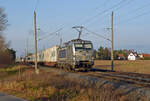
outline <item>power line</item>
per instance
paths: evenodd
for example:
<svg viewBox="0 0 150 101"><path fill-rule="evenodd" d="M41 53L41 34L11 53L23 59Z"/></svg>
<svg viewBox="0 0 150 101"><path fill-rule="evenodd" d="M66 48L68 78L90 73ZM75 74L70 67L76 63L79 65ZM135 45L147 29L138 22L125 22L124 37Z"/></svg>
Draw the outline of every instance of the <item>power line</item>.
<svg viewBox="0 0 150 101"><path fill-rule="evenodd" d="M53 35L62 30L62 28L59 29L54 32L50 33L47 35L43 37L38 39L40 41L47 38L52 35Z"/></svg>
<svg viewBox="0 0 150 101"><path fill-rule="evenodd" d="M146 4L142 6L128 12L127 15L136 13L136 12L141 10L149 6L150 4L150 3L146 3ZM125 18L126 17L124 13L123 17L120 18ZM119 18L118 20L120 20Z"/></svg>
<svg viewBox="0 0 150 101"><path fill-rule="evenodd" d="M124 2L128 1L128 0L122 0L121 1L111 7L105 10L103 10L103 11L97 14L98 14L86 20L83 23L89 23L91 20L95 19L97 16L101 15L109 11L109 10L117 7L120 5ZM104 3L105 6L108 3L108 0L107 0ZM67 30L71 30L71 28ZM66 26L62 27L65 28ZM99 9L99 8L96 8L96 9ZM72 24L73 25L73 24ZM68 26L68 25L67 26Z"/></svg>
<svg viewBox="0 0 150 101"><path fill-rule="evenodd" d="M87 27L88 27L96 23L97 22L100 24L104 24L105 22L105 20L101 20L99 19L91 23L87 24L86 28ZM108 15L109 13L103 17L104 18L108 17ZM100 20L99 22L97 21ZM101 17L101 19L102 19L102 18Z"/></svg>
<svg viewBox="0 0 150 101"><path fill-rule="evenodd" d="M111 9L115 8L119 5L128 0L121 0L121 1L109 8L105 10L104 10L96 15L84 21L83 23L88 23L92 20L96 18L98 16L103 14L107 12ZM105 2L104 3L104 4L108 3L108 0ZM63 28L68 27L66 26L70 26L68 25L63 27ZM70 27L67 31L71 29ZM98 9L98 8L97 7L97 9ZM72 23L72 25L73 25L73 24ZM75 25L75 24L74 23L74 25ZM82 25L82 24L81 23L81 25Z"/></svg>
<svg viewBox="0 0 150 101"><path fill-rule="evenodd" d="M102 5L95 8L96 9L91 10L91 12L95 12L94 11L99 9L103 7L104 6L106 6L106 3L107 5L110 0L106 0L101 4ZM81 22L81 19L85 19L83 18L80 19Z"/></svg>
<svg viewBox="0 0 150 101"><path fill-rule="evenodd" d="M53 36L46 41L46 43L50 43L49 44L45 44L45 42L41 43L41 42L38 43L42 45L39 45L40 50L44 50L42 49L43 47L42 46L44 45L48 45L52 42L56 42L56 39L58 39L56 35ZM46 47L44 48L50 48L48 47L50 46Z"/></svg>
<svg viewBox="0 0 150 101"><path fill-rule="evenodd" d="M106 40L111 41L110 39L103 36L92 31L86 28L84 28L84 29L92 34L93 34Z"/></svg>
<svg viewBox="0 0 150 101"><path fill-rule="evenodd" d="M119 22L120 23L117 23L117 25L124 23L126 23L130 21L135 20L140 17L144 16L148 14L150 14L150 11L146 12L145 12L136 16L133 17ZM116 25L116 24L115 24L115 25Z"/></svg>
<svg viewBox="0 0 150 101"><path fill-rule="evenodd" d="M134 1L136 0L128 0L130 1L126 0L127 2L123 5L118 6L117 8L113 9L113 11L115 11L124 7L128 5Z"/></svg>
<svg viewBox="0 0 150 101"><path fill-rule="evenodd" d="M102 4L103 5L95 8L97 10L101 8L103 7L101 6L106 6L110 0L104 0L106 1Z"/></svg>
<svg viewBox="0 0 150 101"><path fill-rule="evenodd" d="M118 4L118 7L116 9L112 9L114 10L112 11L120 9L125 6L128 5L134 1L135 0L128 0L130 1L125 0L127 1L125 4L127 5L120 5L123 4L122 2L119 6ZM107 17L109 13L103 17L104 18L106 18ZM89 23L91 24L87 26L89 26L96 22L95 20L93 23ZM101 17L101 19L102 19L102 18ZM103 19L103 21L104 21L104 20ZM100 23L101 23L101 22L100 21Z"/></svg>
<svg viewBox="0 0 150 101"><path fill-rule="evenodd" d="M92 17L88 19L83 22L84 24L87 23L88 23L92 20L96 18L96 17L105 13L112 9L117 7L124 2L128 0L121 0L121 1L109 8L104 10L105 11L103 11Z"/></svg>
<svg viewBox="0 0 150 101"><path fill-rule="evenodd" d="M96 18L96 17L105 13L112 9L117 7L124 2L128 0L121 0L121 1L109 8L105 10L104 10L96 15L82 22L85 23L83 24L88 23L92 20ZM107 2L104 2L104 4L108 3L108 0L105 1ZM63 28L67 27L68 26L70 25L65 26L65 24ZM69 31L71 29L70 27ZM76 24L71 24L74 25ZM96 9L98 9L97 7ZM83 18L82 17L82 19L83 19ZM81 23L81 25L82 25L82 24Z"/></svg>
<svg viewBox="0 0 150 101"><path fill-rule="evenodd" d="M148 7L150 5L150 1L149 3L147 3L144 5L135 9L136 10L130 11L127 13L132 13L136 11L142 10L144 8Z"/></svg>

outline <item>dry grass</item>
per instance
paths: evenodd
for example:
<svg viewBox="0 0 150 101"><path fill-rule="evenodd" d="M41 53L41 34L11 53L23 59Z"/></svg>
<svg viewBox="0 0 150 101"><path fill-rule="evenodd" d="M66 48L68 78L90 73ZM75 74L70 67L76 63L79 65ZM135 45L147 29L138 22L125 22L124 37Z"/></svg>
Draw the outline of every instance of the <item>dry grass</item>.
<svg viewBox="0 0 150 101"><path fill-rule="evenodd" d="M23 65L14 65L16 66L12 66L5 68L0 68L0 81L12 79L12 78L17 76L18 74L19 76L19 71L22 72L23 72L30 67Z"/></svg>
<svg viewBox="0 0 150 101"><path fill-rule="evenodd" d="M0 90L9 94L26 99L30 101L109 101L119 101L119 100L115 94L111 94L113 93L113 88L107 86L102 89L98 90L98 89L91 86L85 86L80 84L80 82L75 81L66 79L57 75L53 74L52 74L48 77L46 76L50 73L43 73L37 76L34 73L31 78L30 78L25 77L28 75L24 75L21 80L12 81L6 82L1 82L0 85Z"/></svg>
<svg viewBox="0 0 150 101"><path fill-rule="evenodd" d="M16 76L16 80L6 81L1 82L0 85L0 90L4 92L8 93L15 96L24 98L31 101L68 101L77 96L78 96L79 93L75 86L76 84L72 82L70 82L63 78L58 76L59 75L51 74L51 76L47 76L49 75L49 73L41 72L40 75L36 75L32 70L28 70L24 72L19 80L18 79ZM29 73L32 71L32 74Z"/></svg>
<svg viewBox="0 0 150 101"><path fill-rule="evenodd" d="M131 97L132 99L132 101L137 101L137 97L135 96L134 98L132 95L128 95L126 92L122 91L118 90L120 89L114 90L114 89L113 85L111 85L107 84L98 89L95 85L84 85L82 81L71 79L69 79L51 72L49 72L46 70L41 70L39 75L36 75L33 70L34 69L28 68L24 70L19 78L18 77L18 68L20 67L16 67L11 69L6 70L2 70L3 72L17 70L16 74L12 75L15 77L9 76L11 77L7 78L1 82L0 83L0 91L3 92L19 97L26 99L30 101L131 101ZM9 81L6 80L10 79L9 80ZM27 67L22 67L25 68Z"/></svg>
<svg viewBox="0 0 150 101"><path fill-rule="evenodd" d="M150 74L150 60L138 60L136 61L117 61L113 62L115 63L115 68L114 66L115 70L115 71L128 72L133 72L137 73ZM95 62L95 66L94 67L101 69L111 70L111 65L110 67L111 61L97 60Z"/></svg>

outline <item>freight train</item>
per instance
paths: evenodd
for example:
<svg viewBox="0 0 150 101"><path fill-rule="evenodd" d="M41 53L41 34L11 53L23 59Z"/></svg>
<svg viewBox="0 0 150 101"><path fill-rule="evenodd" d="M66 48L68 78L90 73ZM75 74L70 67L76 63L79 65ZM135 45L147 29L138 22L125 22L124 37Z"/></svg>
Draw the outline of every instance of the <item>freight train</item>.
<svg viewBox="0 0 150 101"><path fill-rule="evenodd" d="M93 45L91 41L79 39L75 39L70 41L69 41L65 43L61 46L55 46L42 51L37 54L38 58L38 64L48 65L49 66L53 66L69 70L75 70L86 69L90 69L94 64L94 54ZM35 57L35 55L29 55L31 56L27 56L27 62L32 63L34 63Z"/></svg>

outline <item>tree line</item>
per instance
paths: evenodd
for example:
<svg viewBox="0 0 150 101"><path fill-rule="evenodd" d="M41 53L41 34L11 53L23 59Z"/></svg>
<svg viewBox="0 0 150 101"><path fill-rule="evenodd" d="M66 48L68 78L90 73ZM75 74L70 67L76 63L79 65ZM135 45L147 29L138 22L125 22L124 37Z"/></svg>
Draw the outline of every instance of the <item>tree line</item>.
<svg viewBox="0 0 150 101"><path fill-rule="evenodd" d="M16 56L16 52L12 49L9 48L10 42L6 42L6 41L3 34L4 30L7 28L8 24L7 15L5 13L3 8L0 8L0 67L3 66L1 67L5 66L4 67L9 65L10 64L14 63L15 61Z"/></svg>
<svg viewBox="0 0 150 101"><path fill-rule="evenodd" d="M106 47L102 47L102 45L96 52L96 59L105 60L110 60L111 58L111 49ZM126 60L128 56L128 54L132 52L137 53L133 50L127 50L123 49L125 50L114 50L114 59L117 60Z"/></svg>

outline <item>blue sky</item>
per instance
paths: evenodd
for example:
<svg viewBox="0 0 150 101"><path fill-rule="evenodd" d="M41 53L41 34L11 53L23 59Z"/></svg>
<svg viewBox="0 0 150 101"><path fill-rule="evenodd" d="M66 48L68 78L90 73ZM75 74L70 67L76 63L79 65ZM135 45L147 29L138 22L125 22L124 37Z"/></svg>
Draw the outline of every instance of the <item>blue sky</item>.
<svg viewBox="0 0 150 101"><path fill-rule="evenodd" d="M37 25L40 29L38 32L38 38L42 37L61 28L64 28L58 33L50 36L39 42L39 50L53 46L60 43L60 38L62 37L64 42L77 37L77 32L71 28L76 25L82 25L86 27L86 28L106 37L110 38L110 31L105 28L110 28L110 22L111 12L114 11L114 20L115 26L114 24L115 38L115 49L133 49L140 52L150 53L150 39L149 41L150 35L149 27L150 25L150 0L39 0L38 4L36 0L0 0L0 7L5 8L5 11L8 16L9 25L7 29L4 34L7 40L11 42L11 47L16 50L18 55L23 55L25 52L26 44L26 40L29 39L29 51L33 52L34 43L33 34L33 12L36 7L37 15ZM84 31L83 30L82 39L86 39L90 40L94 43L94 47L96 50L99 46L110 47L110 42L109 42L102 38L100 38Z"/></svg>

